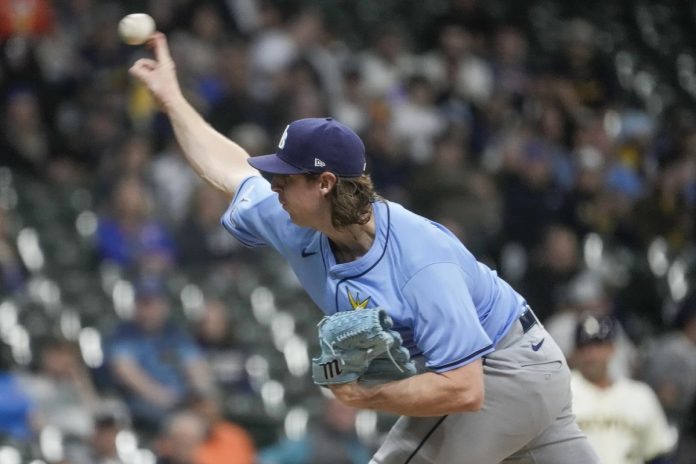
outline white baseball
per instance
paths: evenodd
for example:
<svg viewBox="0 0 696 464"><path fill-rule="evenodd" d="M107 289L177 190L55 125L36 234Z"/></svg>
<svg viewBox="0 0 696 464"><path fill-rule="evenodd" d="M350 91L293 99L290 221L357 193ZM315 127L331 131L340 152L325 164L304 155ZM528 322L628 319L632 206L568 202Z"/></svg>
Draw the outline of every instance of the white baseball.
<svg viewBox="0 0 696 464"><path fill-rule="evenodd" d="M139 45L144 43L155 33L155 24L154 20L150 15L143 13L136 13L127 15L120 20L118 27L118 31L121 38L124 42L130 45Z"/></svg>

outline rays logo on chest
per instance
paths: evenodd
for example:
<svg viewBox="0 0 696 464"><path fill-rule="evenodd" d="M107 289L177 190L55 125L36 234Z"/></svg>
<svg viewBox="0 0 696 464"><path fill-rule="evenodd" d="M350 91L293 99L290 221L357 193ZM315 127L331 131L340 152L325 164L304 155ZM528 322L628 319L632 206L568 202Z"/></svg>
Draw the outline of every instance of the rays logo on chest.
<svg viewBox="0 0 696 464"><path fill-rule="evenodd" d="M371 297L369 296L361 301L359 292L356 292L355 298L351 293L350 289L346 289L350 305L353 310L361 310L366 308L370 301Z"/></svg>

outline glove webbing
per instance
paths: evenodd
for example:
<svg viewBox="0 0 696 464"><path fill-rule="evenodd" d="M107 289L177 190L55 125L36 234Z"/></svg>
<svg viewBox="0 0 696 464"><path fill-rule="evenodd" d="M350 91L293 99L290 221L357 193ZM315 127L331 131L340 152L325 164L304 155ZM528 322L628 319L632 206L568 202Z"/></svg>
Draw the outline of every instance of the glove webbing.
<svg viewBox="0 0 696 464"><path fill-rule="evenodd" d="M330 344L324 339L320 339L321 344L328 347L333 355L337 356L334 348L334 344L357 335L361 333L361 330L355 329L346 332L340 335L337 340ZM391 343L386 352L388 357L392 363L399 371L403 373L404 369L397 363L393 356L391 352ZM323 318L317 325L319 329L327 320L327 318ZM345 359L339 358L342 365L345 365ZM374 348L370 348L367 352L371 352Z"/></svg>

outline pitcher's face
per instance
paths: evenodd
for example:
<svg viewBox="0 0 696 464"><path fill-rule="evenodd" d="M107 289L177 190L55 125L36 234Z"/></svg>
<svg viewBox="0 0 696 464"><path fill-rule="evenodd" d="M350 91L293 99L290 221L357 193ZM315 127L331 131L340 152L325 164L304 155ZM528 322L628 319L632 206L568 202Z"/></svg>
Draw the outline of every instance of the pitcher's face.
<svg viewBox="0 0 696 464"><path fill-rule="evenodd" d="M272 190L278 194L278 199L282 206L288 213L293 223L299 226L306 227L312 227L317 221L320 211L326 200L320 189L318 180L302 174L292 175L274 175L272 179L271 186Z"/></svg>

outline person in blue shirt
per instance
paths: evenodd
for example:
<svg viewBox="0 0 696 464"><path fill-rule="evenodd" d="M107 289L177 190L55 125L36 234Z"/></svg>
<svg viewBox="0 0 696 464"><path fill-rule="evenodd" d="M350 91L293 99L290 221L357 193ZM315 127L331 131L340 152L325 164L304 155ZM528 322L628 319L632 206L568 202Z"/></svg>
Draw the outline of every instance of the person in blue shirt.
<svg viewBox="0 0 696 464"><path fill-rule="evenodd" d="M208 391L213 388L211 375L201 351L182 326L177 325L170 317L170 311L163 283L154 278L144 278L136 283L136 308L133 320L120 323L111 335L107 345L107 362L116 386L122 390L137 427L147 431L155 431L166 416L192 392Z"/></svg>
<svg viewBox="0 0 696 464"><path fill-rule="evenodd" d="M335 396L346 405L402 415L370 462L375 463L448 463L463 462L481 464L504 462L555 463L594 463L599 461L575 422L571 409L570 376L565 357L519 294L477 259L444 227L377 196L366 173L364 144L350 128L330 118L301 119L288 125L274 154L252 158L240 147L211 128L182 96L164 34L156 33L151 40L156 59L140 58L130 71L149 88L169 118L187 160L202 178L234 198L221 220L227 230L249 247L271 246L287 259L307 293L325 314L380 306L387 309L419 369L417 376L369 387L358 382L331 387ZM270 184L259 172L273 176Z"/></svg>
<svg viewBox="0 0 696 464"><path fill-rule="evenodd" d="M32 419L35 412L35 406L25 391L17 374L12 370L13 364L10 346L0 340L0 443L5 439L27 443L33 438Z"/></svg>

